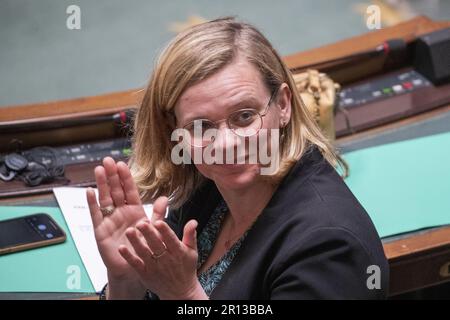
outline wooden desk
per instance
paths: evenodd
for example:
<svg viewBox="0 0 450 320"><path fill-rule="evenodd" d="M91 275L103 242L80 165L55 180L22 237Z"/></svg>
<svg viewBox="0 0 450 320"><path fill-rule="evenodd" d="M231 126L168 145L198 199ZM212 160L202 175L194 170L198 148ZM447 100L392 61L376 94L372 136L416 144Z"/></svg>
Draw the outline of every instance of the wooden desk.
<svg viewBox="0 0 450 320"><path fill-rule="evenodd" d="M441 227L430 230L412 233L399 237L383 239L385 253L389 260L391 272L390 294L394 295L450 281L450 227ZM68 119L74 116L109 114L127 108L137 107L142 96L142 89L128 91L93 97L88 97L70 100L19 106L12 106L2 109L0 116L0 123L32 123ZM321 66L325 69L330 68L329 60L351 54L356 51L373 48L385 40L397 37L410 41L419 35L450 26L450 22L435 22L425 17L419 17L399 25L356 37L319 48L285 57L285 62L293 71L300 70L312 65ZM81 141L98 137L98 127L83 128L73 127L57 129L47 132L8 134L0 136L0 146L16 136L24 140L26 148L46 143L51 139L56 144ZM450 112L450 104L428 112L356 134L339 138L338 143L350 142L391 129L422 121L443 113ZM354 81L369 75L383 72L383 62L356 65L351 68L340 69L338 64L331 65L334 79L344 83ZM24 195L19 197L0 199L0 205L56 205L54 197L49 191L39 195ZM113 136L113 133L106 124L101 137ZM91 179L83 185L94 185L91 171Z"/></svg>

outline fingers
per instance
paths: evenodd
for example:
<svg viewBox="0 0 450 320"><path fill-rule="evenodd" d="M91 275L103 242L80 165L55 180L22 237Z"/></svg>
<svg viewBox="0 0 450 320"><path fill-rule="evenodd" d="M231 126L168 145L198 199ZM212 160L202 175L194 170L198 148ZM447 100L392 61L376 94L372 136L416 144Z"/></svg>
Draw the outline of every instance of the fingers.
<svg viewBox="0 0 450 320"><path fill-rule="evenodd" d="M130 265L135 269L138 274L141 274L145 272L145 265L143 261L137 256L130 251L125 245L121 245L118 250L121 255L128 263Z"/></svg>
<svg viewBox="0 0 450 320"><path fill-rule="evenodd" d="M105 157L103 160L103 166L97 166L95 169L95 176L97 185L99 192L99 200L101 208L111 205L120 206L126 203L136 205L140 205L141 203L139 193L127 164L120 160L116 165L115 160L110 157Z"/></svg>
<svg viewBox="0 0 450 320"><path fill-rule="evenodd" d="M121 182L118 172L117 166L114 159L110 157L105 157L103 160L103 165L106 173L107 179L107 183L109 184L110 194L115 206L121 206L125 204L125 196Z"/></svg>
<svg viewBox="0 0 450 320"><path fill-rule="evenodd" d="M154 254L158 254L166 250L167 246L165 245L161 239L162 238L161 236L154 226L150 223L143 221L142 221L138 223L136 227L144 237L150 249Z"/></svg>
<svg viewBox="0 0 450 320"><path fill-rule="evenodd" d="M164 220L166 213L168 202L168 198L164 196L162 196L155 200L153 204L153 211L151 219L151 222L154 223L159 220Z"/></svg>
<svg viewBox="0 0 450 320"><path fill-rule="evenodd" d="M157 221L154 225L155 227L159 232L162 238L162 240L166 245L167 249L172 253L177 253L181 248L181 243L177 236L176 235L166 222L162 221Z"/></svg>
<svg viewBox="0 0 450 320"><path fill-rule="evenodd" d="M138 235L137 230L134 228L128 228L126 231L126 235L136 253L141 259L145 260L149 260L152 255L152 253L149 248Z"/></svg>
<svg viewBox="0 0 450 320"><path fill-rule="evenodd" d="M154 227L150 222L139 222L136 228L127 228L126 235L134 251L133 252L123 244L119 248L119 252L122 256L138 274L143 275L155 266L155 263L159 257L154 257L154 255L161 255L166 251L173 256L179 256L184 251L182 243L177 237L168 224L163 221L157 221ZM196 220L191 220L185 225L183 241L189 248L197 250L197 243L196 228L198 224ZM146 244L140 237L142 234L147 242Z"/></svg>
<svg viewBox="0 0 450 320"><path fill-rule="evenodd" d="M102 214L98 205L95 193L93 189L89 187L86 191L86 196L89 208L90 213L94 228L96 228L101 222L103 218Z"/></svg>
<svg viewBox="0 0 450 320"><path fill-rule="evenodd" d="M123 188L125 194L125 198L128 204L132 204L139 205L141 204L141 200L135 183L133 179L130 171L128 166L124 162L120 161L117 164L117 168L119 176L122 182Z"/></svg>
<svg viewBox="0 0 450 320"><path fill-rule="evenodd" d="M185 225L184 229L182 242L187 246L193 249L197 250L197 240L196 229L198 224L196 220L191 220Z"/></svg>
<svg viewBox="0 0 450 320"><path fill-rule="evenodd" d="M97 166L94 171L96 183L97 185L99 197L99 202L101 207L105 207L114 204L113 200L111 197L110 190L106 175L105 169L101 166Z"/></svg>

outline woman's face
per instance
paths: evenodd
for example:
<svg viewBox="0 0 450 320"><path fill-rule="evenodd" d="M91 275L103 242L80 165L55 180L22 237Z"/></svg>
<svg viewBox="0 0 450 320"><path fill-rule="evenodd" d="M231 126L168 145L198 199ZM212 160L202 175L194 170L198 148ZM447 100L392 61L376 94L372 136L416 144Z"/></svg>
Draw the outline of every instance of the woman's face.
<svg viewBox="0 0 450 320"><path fill-rule="evenodd" d="M261 164L256 161L249 161L249 146L244 143L245 139L240 138L227 128L227 122L223 120L228 118L237 111L243 109L255 109L261 114L267 112L262 118L262 129L266 129L269 133L273 129L278 129L289 121L290 115L290 102L291 94L287 85L283 84L273 98L272 103L268 106L271 94L263 82L260 74L255 67L244 59L238 59L213 75L186 90L179 99L174 111L176 116L178 128L182 128L198 119L207 119L217 124L217 135L209 147L209 154L221 154L223 161L217 161L212 164L207 164L203 161L193 161L200 173L206 177L213 180L219 187L230 189L242 189L258 181L261 176L260 170ZM190 147L191 159L194 152L202 154L206 147ZM242 160L242 155L246 158L245 164L237 164L237 157ZM233 149L232 160L230 165L230 158L226 153ZM238 156L237 150L240 146L244 152ZM247 114L243 113L238 120L245 119ZM260 130L254 138L260 136L264 130Z"/></svg>

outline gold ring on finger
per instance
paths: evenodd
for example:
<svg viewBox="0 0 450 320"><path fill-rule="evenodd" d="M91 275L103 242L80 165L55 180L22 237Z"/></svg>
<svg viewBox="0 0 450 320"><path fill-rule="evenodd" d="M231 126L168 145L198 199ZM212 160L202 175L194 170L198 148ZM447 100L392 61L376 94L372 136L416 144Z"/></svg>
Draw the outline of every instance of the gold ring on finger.
<svg viewBox="0 0 450 320"><path fill-rule="evenodd" d="M162 243L164 247L164 249L159 253L152 253L152 258L156 260L162 256L167 252L167 247L163 241Z"/></svg>
<svg viewBox="0 0 450 320"><path fill-rule="evenodd" d="M106 215L107 216L111 215L115 209L115 206L113 205L109 205L105 207L101 207L100 210L105 218Z"/></svg>

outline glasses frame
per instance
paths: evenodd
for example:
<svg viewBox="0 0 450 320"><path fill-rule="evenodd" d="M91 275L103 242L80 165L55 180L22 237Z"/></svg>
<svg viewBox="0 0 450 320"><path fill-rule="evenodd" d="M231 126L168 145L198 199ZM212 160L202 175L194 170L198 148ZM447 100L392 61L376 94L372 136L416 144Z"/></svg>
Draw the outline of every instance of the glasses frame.
<svg viewBox="0 0 450 320"><path fill-rule="evenodd" d="M227 128L231 130L234 134L242 138L249 137L256 135L261 129L263 125L263 118L268 114L270 105L271 105L277 95L279 91L279 86L277 89L273 91L267 104L264 108L264 110L262 113L257 111L253 108L245 108L237 110L231 113L227 118L215 121L212 121L208 119L196 119L190 122L181 128L188 130L187 127L191 125L196 121L201 120L206 121L209 123L213 124L215 129L219 130L219 126L222 122L226 122ZM229 122L231 117L235 114L243 111L247 111L256 112L260 118L260 126L253 134L249 135L241 135L236 132L235 129L232 129ZM190 142L188 142L191 146L196 147L205 147L213 143L214 139L204 145L195 145Z"/></svg>

